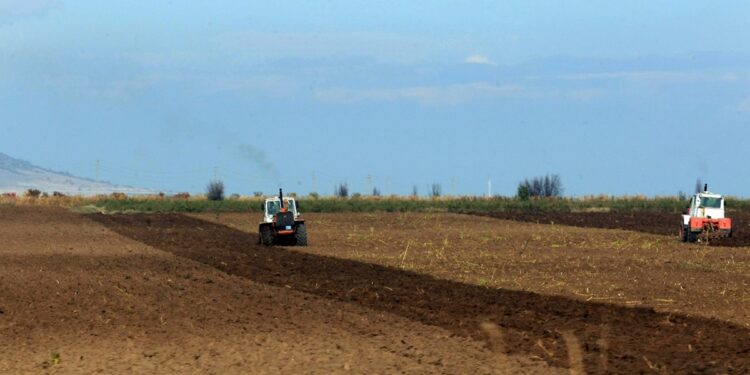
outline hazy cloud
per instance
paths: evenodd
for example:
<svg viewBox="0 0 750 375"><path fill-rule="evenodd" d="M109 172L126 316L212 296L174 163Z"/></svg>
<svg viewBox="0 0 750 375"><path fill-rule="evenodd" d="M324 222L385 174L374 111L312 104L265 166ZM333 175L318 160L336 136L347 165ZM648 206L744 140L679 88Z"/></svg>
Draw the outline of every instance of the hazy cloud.
<svg viewBox="0 0 750 375"><path fill-rule="evenodd" d="M565 92L564 96L570 99L582 101L590 100L602 97L606 95L608 91L601 89L573 89Z"/></svg>
<svg viewBox="0 0 750 375"><path fill-rule="evenodd" d="M750 113L750 97L748 97L739 103L738 108L739 111L744 112Z"/></svg>
<svg viewBox="0 0 750 375"><path fill-rule="evenodd" d="M315 91L315 98L325 102L348 102L371 101L389 101L408 100L427 105L454 105L475 99L497 97L516 97L533 95L521 86L513 85L495 85L484 82L474 82L476 83L459 84L440 86L420 86L384 89L362 89L334 88Z"/></svg>
<svg viewBox="0 0 750 375"><path fill-rule="evenodd" d="M478 54L472 54L474 55L470 55L465 58L464 62L470 64L480 64L484 65L497 66L497 64L491 60L486 56Z"/></svg>
<svg viewBox="0 0 750 375"><path fill-rule="evenodd" d="M281 75L247 75L229 76L223 75L201 74L157 73L125 77L91 77L81 74L69 74L57 76L47 76L43 78L44 84L54 90L77 96L94 97L110 100L128 100L151 88L168 85L187 84L194 90L202 94L217 94L229 92L273 98L289 98L300 92L302 85L293 78Z"/></svg>
<svg viewBox="0 0 750 375"><path fill-rule="evenodd" d="M319 101L327 102L350 103L368 101L413 101L423 105L457 105L475 100L499 99L504 98L519 98L532 99L551 98L583 101L595 99L606 95L608 91L596 88L564 89L536 87L513 84L497 85L486 82L473 82L475 83L458 84L439 86L420 86L384 89L361 89L339 88L322 89L315 92L315 96Z"/></svg>
<svg viewBox="0 0 750 375"><path fill-rule="evenodd" d="M585 73L573 74L558 76L560 79L572 81L581 81L604 80L620 79L642 83L667 84L704 83L709 82L734 82L743 79L740 75L733 73L722 73L691 71L618 71L614 72L607 72Z"/></svg>
<svg viewBox="0 0 750 375"><path fill-rule="evenodd" d="M53 10L62 9L64 4L62 0L0 0L0 22L5 21L11 21L20 18L42 16Z"/></svg>
<svg viewBox="0 0 750 375"><path fill-rule="evenodd" d="M298 92L301 86L298 82L288 77L280 75L270 75L268 76L216 77L218 78L206 77L199 79L209 93L232 92L253 92L272 97L283 98L293 96Z"/></svg>
<svg viewBox="0 0 750 375"><path fill-rule="evenodd" d="M78 97L92 97L115 101L121 101L130 99L135 95L156 83L153 78L147 77L121 77L109 79L98 79L83 75L63 75L59 76L49 76L44 78L44 83L53 90L70 95L74 95Z"/></svg>
<svg viewBox="0 0 750 375"><path fill-rule="evenodd" d="M213 43L219 46L221 53L257 60L293 58L315 59L322 58L369 57L381 61L414 61L441 50L449 50L453 47L460 47L460 43L456 41L444 40L407 35L376 32L309 33L299 33L281 32L277 33L265 32L248 31L222 34L214 38Z"/></svg>

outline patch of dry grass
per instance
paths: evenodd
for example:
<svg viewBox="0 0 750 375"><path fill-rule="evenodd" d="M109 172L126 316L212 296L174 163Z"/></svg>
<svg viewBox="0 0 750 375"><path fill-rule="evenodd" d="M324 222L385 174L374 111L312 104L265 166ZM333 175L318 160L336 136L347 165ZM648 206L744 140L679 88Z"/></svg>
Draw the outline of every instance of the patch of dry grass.
<svg viewBox="0 0 750 375"><path fill-rule="evenodd" d="M723 248L681 243L676 236L663 236L625 231L513 222L465 215L434 213L373 213L367 214L306 214L311 246L300 250L319 254L375 263L485 287L528 291L550 295L560 295L587 301L595 301L634 306L651 306L658 310L680 312L723 319L750 326L750 293L746 287L750 279L750 248ZM223 214L218 221L245 231L257 231L257 224L249 215ZM210 215L197 215L204 219L214 218Z"/></svg>

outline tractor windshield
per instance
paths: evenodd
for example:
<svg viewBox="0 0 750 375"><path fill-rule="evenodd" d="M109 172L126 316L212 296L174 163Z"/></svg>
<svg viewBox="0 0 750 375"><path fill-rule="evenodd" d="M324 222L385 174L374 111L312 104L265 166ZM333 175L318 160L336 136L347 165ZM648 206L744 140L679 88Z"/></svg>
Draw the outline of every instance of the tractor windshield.
<svg viewBox="0 0 750 375"><path fill-rule="evenodd" d="M285 208L286 206L289 212L295 212L296 214L296 210L295 201L292 199L286 199L284 200Z"/></svg>
<svg viewBox="0 0 750 375"><path fill-rule="evenodd" d="M722 198L717 198L703 197L700 202L700 206L707 208L721 208L721 204Z"/></svg>
<svg viewBox="0 0 750 375"><path fill-rule="evenodd" d="M280 209L280 202L278 201L268 201L267 204L267 214L270 215L274 215L278 213Z"/></svg>

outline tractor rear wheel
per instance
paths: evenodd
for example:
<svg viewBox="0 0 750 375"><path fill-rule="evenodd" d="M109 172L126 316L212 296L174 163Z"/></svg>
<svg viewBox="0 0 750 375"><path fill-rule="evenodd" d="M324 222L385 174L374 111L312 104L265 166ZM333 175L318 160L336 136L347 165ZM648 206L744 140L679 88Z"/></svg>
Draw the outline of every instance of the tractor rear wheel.
<svg viewBox="0 0 750 375"><path fill-rule="evenodd" d="M307 246L308 242L307 238L307 234L305 224L298 224L296 227L295 233L296 245L299 246Z"/></svg>
<svg viewBox="0 0 750 375"><path fill-rule="evenodd" d="M260 229L260 237L262 244L266 246L270 246L273 245L274 240L273 236L273 232L269 225L263 225Z"/></svg>
<svg viewBox="0 0 750 375"><path fill-rule="evenodd" d="M689 231L687 227L683 225L680 230L680 235L682 242L687 242L688 240L688 233Z"/></svg>

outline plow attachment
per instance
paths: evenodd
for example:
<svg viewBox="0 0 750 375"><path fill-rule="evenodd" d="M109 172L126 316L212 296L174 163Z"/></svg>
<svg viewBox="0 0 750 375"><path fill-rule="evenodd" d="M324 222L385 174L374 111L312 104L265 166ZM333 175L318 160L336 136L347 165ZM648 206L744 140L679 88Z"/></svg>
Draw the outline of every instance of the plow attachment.
<svg viewBox="0 0 750 375"><path fill-rule="evenodd" d="M728 238L732 237L732 226L731 219L727 218L716 219L693 217L690 219L689 226L681 228L683 241L688 242L692 242L722 238Z"/></svg>

